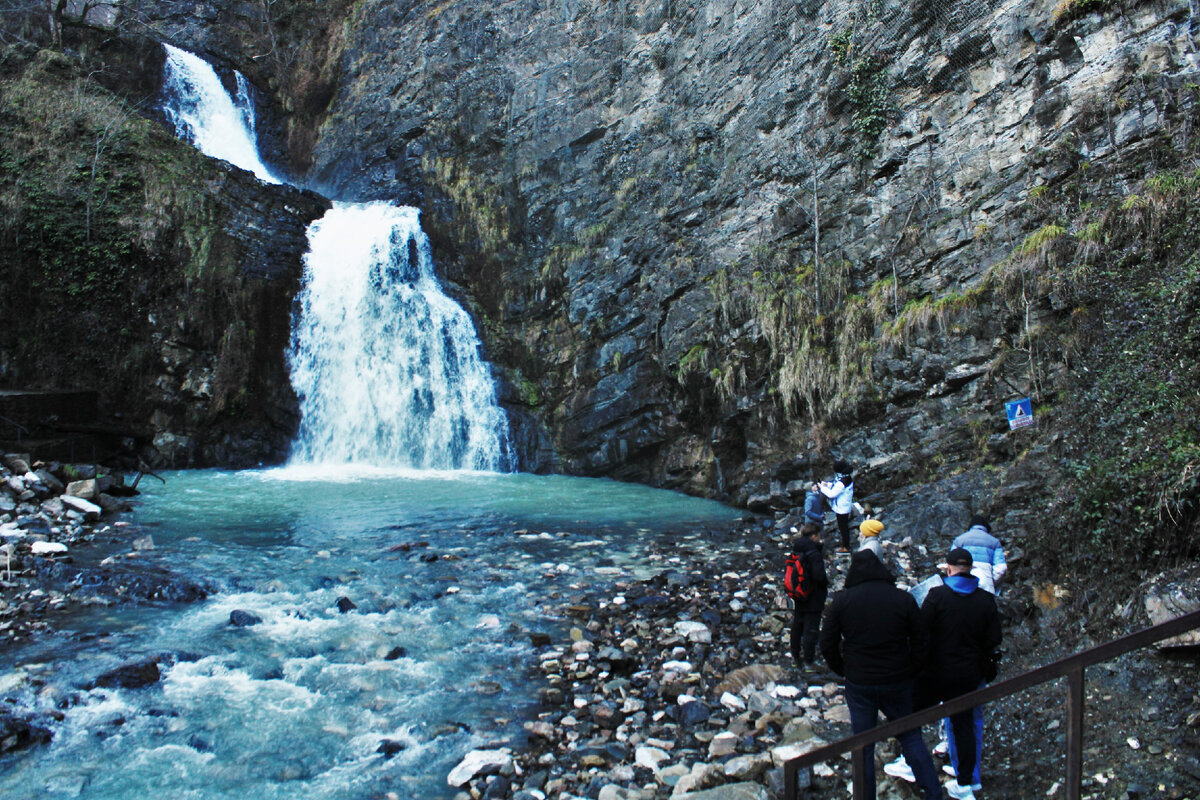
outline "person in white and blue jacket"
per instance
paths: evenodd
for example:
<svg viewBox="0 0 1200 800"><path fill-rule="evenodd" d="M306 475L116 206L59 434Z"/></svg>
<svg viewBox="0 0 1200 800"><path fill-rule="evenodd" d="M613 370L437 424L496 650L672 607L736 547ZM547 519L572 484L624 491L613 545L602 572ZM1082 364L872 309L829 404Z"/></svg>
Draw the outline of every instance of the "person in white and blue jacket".
<svg viewBox="0 0 1200 800"><path fill-rule="evenodd" d="M833 481L815 483L813 488L820 492L827 500L837 519L840 541L839 553L849 553L850 516L853 510L854 487L852 469L847 462L839 460L834 463L835 477Z"/></svg>
<svg viewBox="0 0 1200 800"><path fill-rule="evenodd" d="M952 544L952 548L964 548L971 553L973 561L971 574L979 578L979 587L994 595L997 593L997 587L1007 570L1005 554L1001 543L990 531L990 524L987 518L977 514L971 520L969 529L957 537Z"/></svg>

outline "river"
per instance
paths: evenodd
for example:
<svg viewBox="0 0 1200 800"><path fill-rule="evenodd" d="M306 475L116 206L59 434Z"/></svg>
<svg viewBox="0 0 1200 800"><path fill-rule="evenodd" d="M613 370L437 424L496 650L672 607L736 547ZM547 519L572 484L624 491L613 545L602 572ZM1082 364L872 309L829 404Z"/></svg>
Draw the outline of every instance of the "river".
<svg viewBox="0 0 1200 800"><path fill-rule="evenodd" d="M59 632L2 655L8 693L25 705L62 713L50 746L16 759L0 774L0 797L12 798L285 798L453 797L445 775L473 747L520 745L522 718L538 700L532 632L565 639L560 607L614 581L663 571L681 542L703 547L713 531L727 529L738 513L719 504L612 481L511 474L382 470L363 467L294 467L258 472L172 472L140 498L135 519L156 546L139 556L213 583L219 590L209 600L189 606L96 608L59 622ZM165 653L160 683L137 690L80 688L109 668ZM263 621L247 628L229 624L233 610L249 611ZM377 751L386 739L400 750L389 758ZM341 614L338 598L347 598L357 607Z"/></svg>

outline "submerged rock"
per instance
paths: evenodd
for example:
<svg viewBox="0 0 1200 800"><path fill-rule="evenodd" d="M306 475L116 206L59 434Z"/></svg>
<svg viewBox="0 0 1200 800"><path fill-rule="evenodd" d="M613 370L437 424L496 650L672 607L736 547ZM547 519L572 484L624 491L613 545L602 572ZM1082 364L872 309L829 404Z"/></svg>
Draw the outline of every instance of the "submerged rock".
<svg viewBox="0 0 1200 800"><path fill-rule="evenodd" d="M7 714L0 714L0 755L29 748L38 745L50 743L53 735L49 730L31 724L27 721Z"/></svg>
<svg viewBox="0 0 1200 800"><path fill-rule="evenodd" d="M138 689L157 683L161 677L158 662L153 659L121 666L102 674L93 681L89 688L109 688Z"/></svg>
<svg viewBox="0 0 1200 800"><path fill-rule="evenodd" d="M383 755L385 760L392 758L398 753L406 749L407 745L402 741L387 739L383 739L375 752Z"/></svg>
<svg viewBox="0 0 1200 800"><path fill-rule="evenodd" d="M249 627L259 624L263 621L261 617L248 611L238 609L231 612L229 622L230 625L237 627Z"/></svg>

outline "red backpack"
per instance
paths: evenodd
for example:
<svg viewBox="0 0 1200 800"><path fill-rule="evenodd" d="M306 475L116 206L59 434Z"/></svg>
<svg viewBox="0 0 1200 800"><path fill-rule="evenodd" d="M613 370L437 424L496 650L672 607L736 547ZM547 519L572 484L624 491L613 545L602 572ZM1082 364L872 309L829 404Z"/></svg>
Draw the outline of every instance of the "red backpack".
<svg viewBox="0 0 1200 800"><path fill-rule="evenodd" d="M792 553L787 556L785 565L784 586L786 593L795 600L807 599L811 593L811 578L806 569L801 554Z"/></svg>

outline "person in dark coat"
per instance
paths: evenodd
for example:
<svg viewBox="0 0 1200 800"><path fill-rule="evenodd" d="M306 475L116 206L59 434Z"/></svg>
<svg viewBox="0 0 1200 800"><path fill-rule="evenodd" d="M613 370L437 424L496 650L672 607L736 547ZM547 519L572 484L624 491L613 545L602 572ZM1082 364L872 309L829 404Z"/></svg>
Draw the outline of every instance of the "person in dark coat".
<svg viewBox="0 0 1200 800"><path fill-rule="evenodd" d="M820 649L831 669L845 677L845 694L853 733L858 733L877 726L880 711L890 721L912 713L914 706L914 679L921 667L928 648L928 637L916 602L910 594L894 586L894 578L883 563L870 550L861 550L852 555L844 590L835 595L825 617L820 638ZM918 727L898 736L902 751L926 800L939 800L944 796L932 760ZM866 797L875 798L876 785L873 744L866 747Z"/></svg>
<svg viewBox="0 0 1200 800"><path fill-rule="evenodd" d="M793 598L794 612L790 635L790 650L794 663L806 673L812 674L817 672L815 661L821 618L828 592L828 579L825 565L822 538L822 527L812 523L806 523L800 529L799 534L792 542L792 552L800 556L806 574L810 581L810 592L808 597L803 599Z"/></svg>
<svg viewBox="0 0 1200 800"><path fill-rule="evenodd" d="M973 554L965 548L953 548L946 559L948 577L944 584L930 590L921 607L921 615L929 632L931 645L925 671L920 680L922 702L929 704L954 698L979 688L995 677L995 654L1002 637L1000 619L994 596L980 585L980 579L972 574ZM967 800L974 797L972 790L978 788L978 759L975 716L977 709L972 708L951 716L950 721L956 764L956 781L946 788L952 797Z"/></svg>

